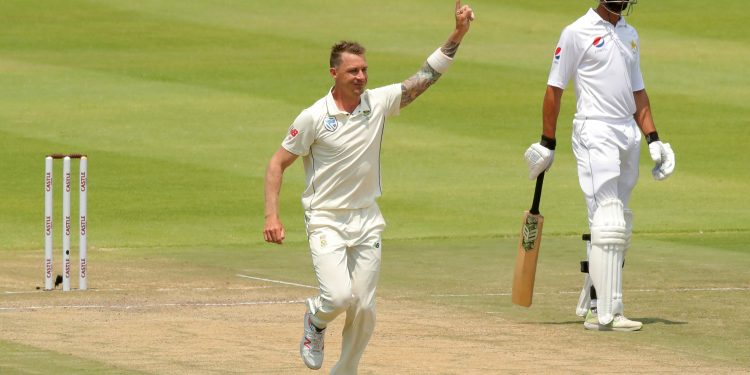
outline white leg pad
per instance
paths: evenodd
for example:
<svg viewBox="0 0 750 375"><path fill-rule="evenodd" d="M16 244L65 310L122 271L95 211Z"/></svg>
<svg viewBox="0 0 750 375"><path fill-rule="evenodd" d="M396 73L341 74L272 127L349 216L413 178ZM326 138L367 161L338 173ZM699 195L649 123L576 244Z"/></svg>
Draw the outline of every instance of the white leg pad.
<svg viewBox="0 0 750 375"><path fill-rule="evenodd" d="M578 304L576 308L576 315L581 317L585 317L590 307L591 296L590 293L591 287L593 284L590 276L587 272L584 277L584 281L582 289L579 298ZM591 242L586 240L587 248L587 255L586 259L588 259L591 249Z"/></svg>
<svg viewBox="0 0 750 375"><path fill-rule="evenodd" d="M624 218L625 222L626 234L625 253L630 247L631 243L631 239L633 228L633 211L630 209L624 209Z"/></svg>
<svg viewBox="0 0 750 375"><path fill-rule="evenodd" d="M604 325L611 323L615 313L622 311L622 267L627 239L623 205L619 199L610 199L601 202L594 215L591 231L591 252L589 258L589 273L597 293L597 307L599 322Z"/></svg>
<svg viewBox="0 0 750 375"><path fill-rule="evenodd" d="M579 297L579 301L576 310L576 315L581 317L585 317L590 307L591 296L590 295L590 289L593 284L590 275L586 274L584 278L584 283Z"/></svg>
<svg viewBox="0 0 750 375"><path fill-rule="evenodd" d="M630 248L632 231L633 227L633 214L632 210L628 209L624 209L625 230L626 240L623 251L623 258L622 262L624 262L624 258L627 253L628 249ZM620 301L619 305L615 306L614 314L619 314L624 315L623 295L622 282L622 269L624 265L621 262L621 271L620 282L618 282L618 289L616 295L615 293L616 298Z"/></svg>

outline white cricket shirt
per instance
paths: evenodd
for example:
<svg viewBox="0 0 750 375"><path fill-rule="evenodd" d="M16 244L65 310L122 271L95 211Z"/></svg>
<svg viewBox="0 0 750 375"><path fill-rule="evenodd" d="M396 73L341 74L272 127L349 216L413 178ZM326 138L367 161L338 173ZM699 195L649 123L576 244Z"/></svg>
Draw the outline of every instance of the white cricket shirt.
<svg viewBox="0 0 750 375"><path fill-rule="evenodd" d="M386 118L399 114L401 95L401 84L394 84L366 91L360 96L360 103L351 114L338 109L335 103L330 90L328 94L300 113L291 126L282 144L285 149L294 154L302 156L306 175L306 187L302 196L302 203L305 210L318 209L359 209L371 206L381 194L380 155L382 137Z"/></svg>
<svg viewBox="0 0 750 375"><path fill-rule="evenodd" d="M616 26L602 19L592 8L587 13L563 30L553 58L552 65L548 80L548 85L565 89L570 79L574 79L577 102L576 117L620 121L631 119L636 110L633 92L645 89L640 69L639 40L636 30L628 24L622 16Z"/></svg>

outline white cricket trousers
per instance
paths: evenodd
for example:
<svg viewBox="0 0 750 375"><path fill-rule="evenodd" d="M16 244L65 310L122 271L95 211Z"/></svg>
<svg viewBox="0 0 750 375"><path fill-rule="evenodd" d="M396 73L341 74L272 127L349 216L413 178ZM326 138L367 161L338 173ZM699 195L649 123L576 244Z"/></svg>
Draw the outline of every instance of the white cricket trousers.
<svg viewBox="0 0 750 375"><path fill-rule="evenodd" d="M624 119L620 121L605 121L589 119L577 118L573 121L573 132L572 139L573 151L577 161L579 182L585 197L588 209L589 228L599 203L607 199L616 198L622 201L624 208L628 208L630 197L638 178L639 171L640 144L642 137L640 131L634 119Z"/></svg>
<svg viewBox="0 0 750 375"><path fill-rule="evenodd" d="M331 374L351 375L356 374L359 362L374 329L375 323L375 294L379 276L382 250L381 235L385 227L385 222L377 205L373 204L369 208L349 210L313 210L305 212L306 226L314 270L320 287L320 295L312 298L307 303L314 308L312 321L315 326L323 328L346 310L346 319L342 334L342 348L341 355Z"/></svg>

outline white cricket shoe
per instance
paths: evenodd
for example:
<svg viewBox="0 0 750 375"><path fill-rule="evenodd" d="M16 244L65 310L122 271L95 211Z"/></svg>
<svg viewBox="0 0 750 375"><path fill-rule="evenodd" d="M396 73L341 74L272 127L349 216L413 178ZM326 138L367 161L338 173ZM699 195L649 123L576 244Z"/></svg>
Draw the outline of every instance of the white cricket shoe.
<svg viewBox="0 0 750 375"><path fill-rule="evenodd" d="M620 314L615 314L613 321L606 325L599 324L598 315L589 310L584 321L584 327L589 330L606 331L617 331L624 332L641 330L642 326L641 322L631 320Z"/></svg>
<svg viewBox="0 0 750 375"><path fill-rule="evenodd" d="M311 319L312 314L309 311L304 314L304 333L300 343L300 354L305 365L309 368L315 370L320 369L323 363L324 351L324 344L325 330L319 331L313 326Z"/></svg>
<svg viewBox="0 0 750 375"><path fill-rule="evenodd" d="M586 314L584 322L584 328L588 330L601 330L600 327L597 314L593 313L591 309L589 309Z"/></svg>
<svg viewBox="0 0 750 375"><path fill-rule="evenodd" d="M642 323L638 321L634 321L627 318L625 316L620 314L616 314L611 325L612 330L617 331L636 331L642 329Z"/></svg>

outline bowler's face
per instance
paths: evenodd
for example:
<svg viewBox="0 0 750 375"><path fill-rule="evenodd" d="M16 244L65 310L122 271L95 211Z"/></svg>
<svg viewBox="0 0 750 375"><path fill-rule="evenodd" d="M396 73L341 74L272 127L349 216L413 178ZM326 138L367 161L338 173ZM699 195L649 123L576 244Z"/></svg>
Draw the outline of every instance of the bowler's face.
<svg viewBox="0 0 750 375"><path fill-rule="evenodd" d="M367 69L368 67L364 56L344 52L341 56L341 63L338 67L330 68L330 72L335 81L334 91L335 90L348 96L359 96L364 92L368 80Z"/></svg>

